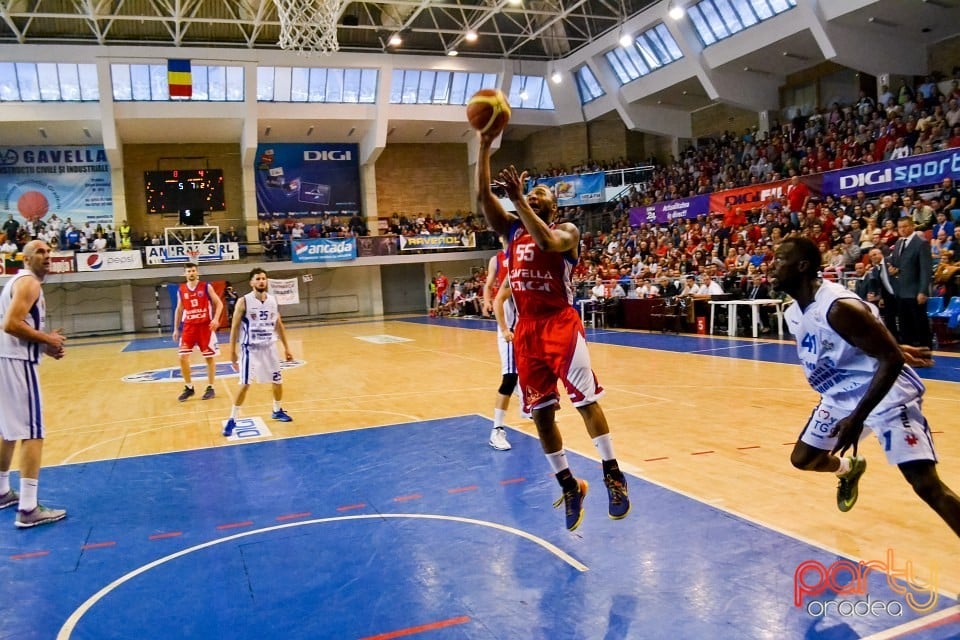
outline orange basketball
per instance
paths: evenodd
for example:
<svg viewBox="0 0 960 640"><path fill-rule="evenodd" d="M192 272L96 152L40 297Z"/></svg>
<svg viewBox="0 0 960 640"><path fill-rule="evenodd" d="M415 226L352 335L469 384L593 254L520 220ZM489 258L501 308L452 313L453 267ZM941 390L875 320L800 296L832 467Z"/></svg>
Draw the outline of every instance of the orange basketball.
<svg viewBox="0 0 960 640"><path fill-rule="evenodd" d="M467 106L467 117L471 127L483 133L497 135L506 127L511 115L511 110L506 97L501 91L494 89L482 89L469 99Z"/></svg>
<svg viewBox="0 0 960 640"><path fill-rule="evenodd" d="M27 191L20 196L17 202L17 208L21 215L27 220L36 221L41 219L45 216L49 209L49 202L42 192L35 191Z"/></svg>

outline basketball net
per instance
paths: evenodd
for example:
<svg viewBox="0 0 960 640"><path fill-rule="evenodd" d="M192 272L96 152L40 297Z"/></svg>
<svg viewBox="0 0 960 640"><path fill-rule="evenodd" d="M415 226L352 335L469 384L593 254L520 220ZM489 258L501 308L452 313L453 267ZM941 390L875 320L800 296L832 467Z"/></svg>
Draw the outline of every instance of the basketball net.
<svg viewBox="0 0 960 640"><path fill-rule="evenodd" d="M339 50L339 44L337 38L337 20L344 0L273 0L276 6L280 24L280 35L278 43L281 49L295 51L299 54L310 55L317 52L327 56Z"/></svg>
<svg viewBox="0 0 960 640"><path fill-rule="evenodd" d="M184 243L185 252L189 262L195 264L199 265L199 258L201 251L201 243Z"/></svg>

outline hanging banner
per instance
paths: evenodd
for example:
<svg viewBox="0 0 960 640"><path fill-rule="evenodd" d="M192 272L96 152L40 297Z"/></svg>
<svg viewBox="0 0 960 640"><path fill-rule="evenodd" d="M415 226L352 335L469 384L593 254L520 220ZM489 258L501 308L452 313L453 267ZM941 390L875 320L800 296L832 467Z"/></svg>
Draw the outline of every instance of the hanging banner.
<svg viewBox="0 0 960 640"><path fill-rule="evenodd" d="M115 251L88 253L79 253L75 255L77 271L81 272L104 271L139 269L143 268L140 250L124 250L122 251Z"/></svg>
<svg viewBox="0 0 960 640"><path fill-rule="evenodd" d="M396 255L399 253L399 243L398 236L392 235L382 235L380 236L369 236L357 238L358 246L358 257L370 257Z"/></svg>
<svg viewBox="0 0 960 640"><path fill-rule="evenodd" d="M0 147L0 206L4 210L13 213L20 223L43 221L55 213L62 222L69 218L77 228L90 221L91 226L113 224L113 207L110 166L103 146L50 146L46 147Z"/></svg>
<svg viewBox="0 0 960 640"><path fill-rule="evenodd" d="M279 304L300 304L298 281L295 277L289 279L268 279L268 292L275 296Z"/></svg>
<svg viewBox="0 0 960 640"><path fill-rule="evenodd" d="M632 207L629 211L630 226L637 227L643 224L666 224L677 219L694 219L698 216L709 213L710 198L707 194L693 197L659 202L652 205L640 207Z"/></svg>
<svg viewBox="0 0 960 640"><path fill-rule="evenodd" d="M431 235L400 236L400 250L403 251L475 248L476 243L474 234L467 236L460 234L434 234Z"/></svg>
<svg viewBox="0 0 960 640"><path fill-rule="evenodd" d="M852 195L861 190L868 194L883 191L895 191L910 187L939 184L945 177L954 177L960 173L960 149L952 148L942 151L924 154L883 162L827 172L810 177L819 179L814 182L805 180L812 193L819 196L828 194L836 196Z"/></svg>
<svg viewBox="0 0 960 640"><path fill-rule="evenodd" d="M709 210L716 213L724 213L729 209L741 208L745 212L755 208L761 208L773 200L778 198L786 192L789 181L784 179L783 181L771 182L715 192L709 195Z"/></svg>
<svg viewBox="0 0 960 640"><path fill-rule="evenodd" d="M529 186L544 185L551 189L556 197L558 206L563 207L598 203L604 201L605 175L602 171L585 174L577 174L554 177L540 178L535 179Z"/></svg>
<svg viewBox="0 0 960 640"><path fill-rule="evenodd" d="M190 262L191 257L187 252L187 247L181 244L168 247L167 245L151 245L143 248L147 265L172 264ZM231 242L229 243L204 243L199 245L200 252L197 258L199 262L230 261L240 260L238 243Z"/></svg>
<svg viewBox="0 0 960 640"><path fill-rule="evenodd" d="M255 183L258 217L265 218L313 215L325 213L351 215L360 211L359 153L357 144L306 144L278 143L258 145L255 166Z"/></svg>
<svg viewBox="0 0 960 640"><path fill-rule="evenodd" d="M356 259L357 255L356 238L344 238L340 239L326 238L315 239L295 240L291 242L291 258L294 263L326 262L335 261L348 261Z"/></svg>

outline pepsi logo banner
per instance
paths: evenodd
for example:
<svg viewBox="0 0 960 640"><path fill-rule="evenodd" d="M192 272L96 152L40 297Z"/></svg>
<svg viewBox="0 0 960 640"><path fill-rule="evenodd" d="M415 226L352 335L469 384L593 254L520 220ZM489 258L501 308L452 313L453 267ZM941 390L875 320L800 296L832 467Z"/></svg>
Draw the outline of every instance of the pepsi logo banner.
<svg viewBox="0 0 960 640"><path fill-rule="evenodd" d="M97 253L76 253L77 272L90 272L135 269L144 268L140 252L133 250L118 251Z"/></svg>

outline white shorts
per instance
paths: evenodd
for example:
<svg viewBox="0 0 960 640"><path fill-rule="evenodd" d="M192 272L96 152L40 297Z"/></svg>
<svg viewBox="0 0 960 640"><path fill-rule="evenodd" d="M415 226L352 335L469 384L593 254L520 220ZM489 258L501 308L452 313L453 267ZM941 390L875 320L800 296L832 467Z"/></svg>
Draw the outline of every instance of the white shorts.
<svg viewBox="0 0 960 640"><path fill-rule="evenodd" d="M8 358L0 358L0 391L3 395L3 401L0 405L0 434L5 441L16 441L32 439L42 439L44 435L42 415L42 401L36 364L23 360Z"/></svg>
<svg viewBox="0 0 960 640"><path fill-rule="evenodd" d="M497 331L498 347L501 364L501 371L502 375L517 373L515 349L512 342L507 342L503 337L503 335L498 325ZM515 331L516 321L516 308L512 298L509 298L504 305L505 322L511 331Z"/></svg>
<svg viewBox="0 0 960 640"><path fill-rule="evenodd" d="M275 343L270 345L254 346L240 345L238 359L240 383L246 385L253 383L265 383L282 384L282 378L280 362Z"/></svg>
<svg viewBox="0 0 960 640"><path fill-rule="evenodd" d="M868 435L868 429L873 431L890 464L897 465L908 462L923 460L937 462L934 446L927 421L922 414L922 400L917 399L904 404L892 406L870 414L865 424L865 428L861 436L861 440ZM831 435L837 421L849 415L849 411L841 411L821 403L815 409L801 436L801 441L814 448L831 451L837 442L837 435Z"/></svg>

